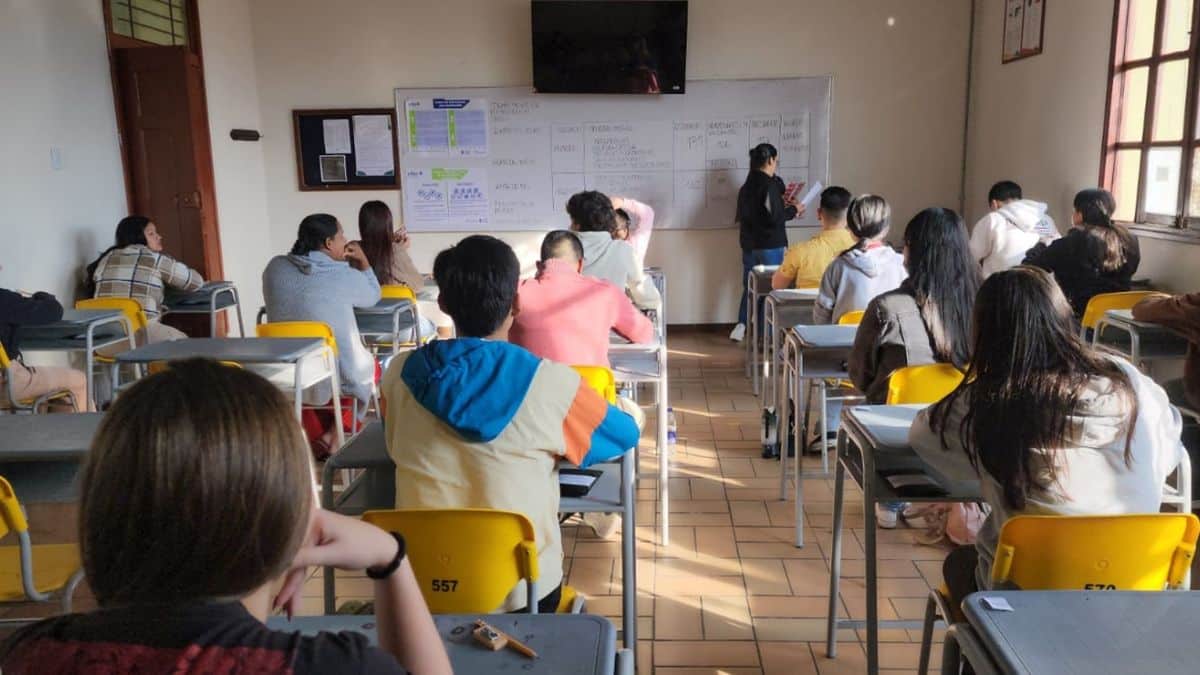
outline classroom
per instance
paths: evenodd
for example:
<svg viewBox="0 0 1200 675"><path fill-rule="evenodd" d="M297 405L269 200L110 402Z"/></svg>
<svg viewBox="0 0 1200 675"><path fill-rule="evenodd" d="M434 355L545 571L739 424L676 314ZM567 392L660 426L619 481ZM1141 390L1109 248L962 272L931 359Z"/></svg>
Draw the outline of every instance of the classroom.
<svg viewBox="0 0 1200 675"><path fill-rule="evenodd" d="M1200 96L1199 0L45 0L0 1L0 146L8 153L0 186L0 494L0 670L6 673L172 672L569 673L700 675L1192 672L1200 650L1186 632L1200 612L1194 555L1200 531L1192 466L1200 453Z"/></svg>

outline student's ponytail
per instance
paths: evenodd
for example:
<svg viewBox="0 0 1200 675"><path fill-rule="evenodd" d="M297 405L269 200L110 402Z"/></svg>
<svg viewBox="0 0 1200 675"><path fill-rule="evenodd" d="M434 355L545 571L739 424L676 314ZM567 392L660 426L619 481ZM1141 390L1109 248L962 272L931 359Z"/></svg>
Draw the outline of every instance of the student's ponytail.
<svg viewBox="0 0 1200 675"><path fill-rule="evenodd" d="M1087 249L1094 262L1104 273L1113 273L1127 263L1127 250L1132 246L1132 236L1127 229L1111 220L1115 209L1115 201L1111 193L1102 189L1085 189L1076 194L1073 203L1074 208L1080 215L1084 230L1091 240Z"/></svg>
<svg viewBox="0 0 1200 675"><path fill-rule="evenodd" d="M854 199L850 204L847 210L847 224L850 231L859 241L849 250L860 249L865 249L869 240L878 236L889 228L891 212L889 205L883 197L871 194L864 194Z"/></svg>
<svg viewBox="0 0 1200 675"><path fill-rule="evenodd" d="M768 164L770 160L778 156L778 151L771 143L760 143L749 150L749 160L750 170L748 174L748 179L753 176L754 172L761 170Z"/></svg>
<svg viewBox="0 0 1200 675"><path fill-rule="evenodd" d="M145 230L151 221L148 217L137 215L132 215L122 219L117 225L114 244L106 249L92 262L86 267L85 292L88 297L94 297L96 288L95 273L100 263L111 251L133 245L147 245Z"/></svg>

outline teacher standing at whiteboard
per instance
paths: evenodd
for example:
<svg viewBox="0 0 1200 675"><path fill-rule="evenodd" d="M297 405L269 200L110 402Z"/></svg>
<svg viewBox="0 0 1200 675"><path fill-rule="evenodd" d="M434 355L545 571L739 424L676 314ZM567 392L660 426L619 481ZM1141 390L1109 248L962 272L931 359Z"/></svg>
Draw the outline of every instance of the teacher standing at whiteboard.
<svg viewBox="0 0 1200 675"><path fill-rule="evenodd" d="M749 150L750 171L738 194L736 220L739 226L739 240L742 253L742 278L744 285L751 269L758 265L780 265L787 246L786 222L804 214L804 206L784 201L785 183L776 174L778 163L778 150L770 143L762 143ZM747 317L747 290L744 286L739 310L738 323L730 334L731 340L740 341L744 338Z"/></svg>

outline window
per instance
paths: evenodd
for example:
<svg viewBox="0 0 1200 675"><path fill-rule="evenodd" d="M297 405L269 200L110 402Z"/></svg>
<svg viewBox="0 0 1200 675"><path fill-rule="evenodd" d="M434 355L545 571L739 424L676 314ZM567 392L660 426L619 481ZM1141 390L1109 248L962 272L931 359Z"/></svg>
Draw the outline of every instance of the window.
<svg viewBox="0 0 1200 675"><path fill-rule="evenodd" d="M1194 40L1200 15L1200 0L1119 0L1116 4L1101 183L1114 194L1117 202L1116 220L1130 224L1200 230L1200 147L1197 122L1200 40Z"/></svg>
<svg viewBox="0 0 1200 675"><path fill-rule="evenodd" d="M109 11L111 33L127 37L143 43L166 46L181 46L190 44L189 31L188 10L186 0L108 0L110 4Z"/></svg>

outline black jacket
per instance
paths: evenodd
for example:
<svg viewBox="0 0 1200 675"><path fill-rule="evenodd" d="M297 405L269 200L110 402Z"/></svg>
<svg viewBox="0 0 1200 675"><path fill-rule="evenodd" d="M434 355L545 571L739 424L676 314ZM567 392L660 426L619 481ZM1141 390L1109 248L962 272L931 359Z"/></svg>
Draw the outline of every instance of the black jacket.
<svg viewBox="0 0 1200 675"><path fill-rule="evenodd" d="M786 222L796 217L796 208L783 204L783 193L786 187L782 179L777 176L769 176L762 171L752 170L738 193L737 211L736 218L739 224L739 242L743 251L766 249L787 248Z"/></svg>
<svg viewBox="0 0 1200 675"><path fill-rule="evenodd" d="M0 288L0 341L11 360L17 358L20 354L16 335L18 327L22 325L35 325L49 323L62 319L63 308L53 295L43 292L35 293L31 299L10 290Z"/></svg>
<svg viewBox="0 0 1200 675"><path fill-rule="evenodd" d="M1140 249L1136 237L1131 235L1125 248L1125 264L1113 272L1104 272L1101 268L1104 252L1103 242L1098 238L1087 233L1083 228L1074 227L1064 236L1048 245L1038 244L1027 252L1024 264L1036 266L1053 273L1060 287L1070 303L1076 316L1082 316L1090 299L1097 294L1130 290L1132 278L1140 263Z"/></svg>

